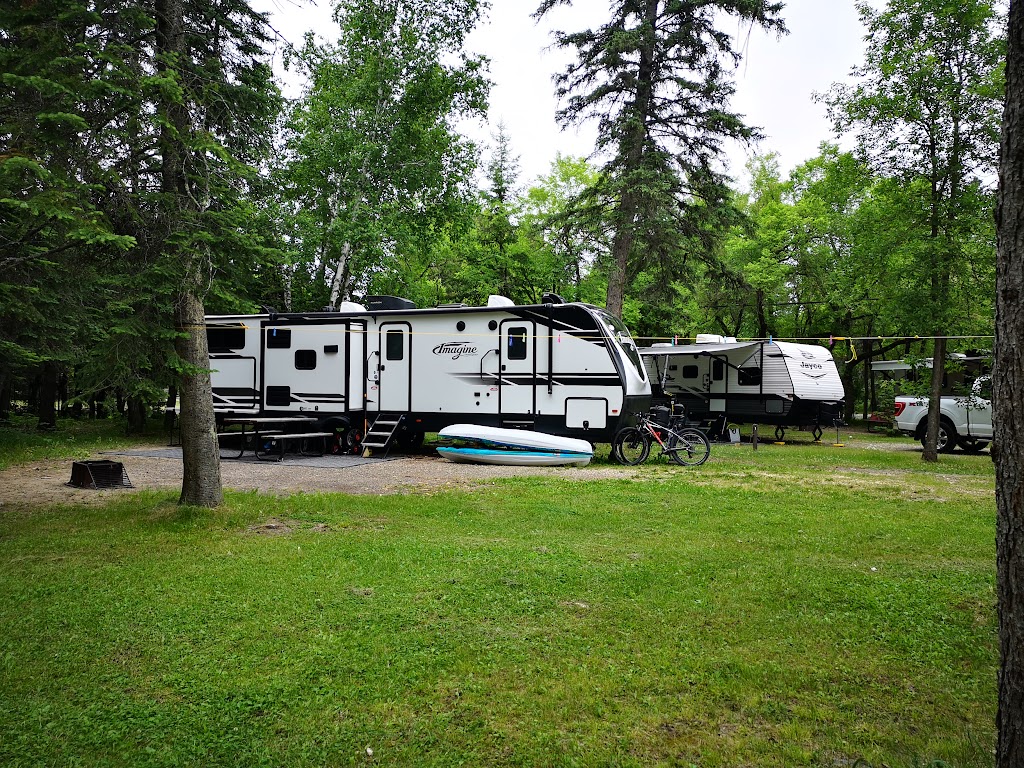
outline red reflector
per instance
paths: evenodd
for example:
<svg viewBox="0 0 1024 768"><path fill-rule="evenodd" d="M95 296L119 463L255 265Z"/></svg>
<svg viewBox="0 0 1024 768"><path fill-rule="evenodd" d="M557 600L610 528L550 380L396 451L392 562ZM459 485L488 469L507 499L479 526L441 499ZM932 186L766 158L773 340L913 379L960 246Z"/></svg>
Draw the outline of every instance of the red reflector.
<svg viewBox="0 0 1024 768"><path fill-rule="evenodd" d="M898 401L895 404L894 415L898 417L904 410L906 406L906 403Z"/></svg>
<svg viewBox="0 0 1024 768"><path fill-rule="evenodd" d="M619 412L618 409L612 409L611 413L613 414L617 414Z"/></svg>

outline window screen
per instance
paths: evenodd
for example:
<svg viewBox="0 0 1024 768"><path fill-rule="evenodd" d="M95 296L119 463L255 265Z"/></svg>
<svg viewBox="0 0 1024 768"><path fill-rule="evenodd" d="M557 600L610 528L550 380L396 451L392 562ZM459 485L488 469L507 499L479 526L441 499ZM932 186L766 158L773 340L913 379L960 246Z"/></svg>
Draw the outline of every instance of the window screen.
<svg viewBox="0 0 1024 768"><path fill-rule="evenodd" d="M712 377L714 381L720 381L724 379L725 371L725 363L721 360L716 359L712 361Z"/></svg>
<svg viewBox="0 0 1024 768"><path fill-rule="evenodd" d="M684 365L682 371L682 377L685 379L694 379L698 378L699 374L699 370L697 365Z"/></svg>
<svg viewBox="0 0 1024 768"><path fill-rule="evenodd" d="M312 370L316 368L317 360L316 350L295 350L295 368L299 370Z"/></svg>
<svg viewBox="0 0 1024 768"><path fill-rule="evenodd" d="M508 353L507 358L510 360L525 360L527 357L527 329L524 327L515 327L508 330Z"/></svg>
<svg viewBox="0 0 1024 768"><path fill-rule="evenodd" d="M266 331L266 348L275 348L286 349L291 347L291 329L269 328Z"/></svg>
<svg viewBox="0 0 1024 768"><path fill-rule="evenodd" d="M404 357L404 346L405 332L401 330L390 330L386 332L386 360L402 360Z"/></svg>
<svg viewBox="0 0 1024 768"><path fill-rule="evenodd" d="M745 386L760 385L762 381L762 370L758 367L746 367L738 369L738 385Z"/></svg>
<svg viewBox="0 0 1024 768"><path fill-rule="evenodd" d="M239 350L245 347L245 329L240 326L235 327L207 327L208 352L213 353L221 353Z"/></svg>

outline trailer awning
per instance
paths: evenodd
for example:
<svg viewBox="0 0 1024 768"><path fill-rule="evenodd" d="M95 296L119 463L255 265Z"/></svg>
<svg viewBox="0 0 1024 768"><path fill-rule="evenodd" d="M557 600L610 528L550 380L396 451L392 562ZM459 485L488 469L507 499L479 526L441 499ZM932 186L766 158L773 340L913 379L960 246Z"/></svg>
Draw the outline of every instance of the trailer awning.
<svg viewBox="0 0 1024 768"><path fill-rule="evenodd" d="M751 352L766 342L756 341L750 342L711 343L701 344L656 346L640 348L639 352L641 356L648 357L664 356L709 355L729 356L745 351Z"/></svg>

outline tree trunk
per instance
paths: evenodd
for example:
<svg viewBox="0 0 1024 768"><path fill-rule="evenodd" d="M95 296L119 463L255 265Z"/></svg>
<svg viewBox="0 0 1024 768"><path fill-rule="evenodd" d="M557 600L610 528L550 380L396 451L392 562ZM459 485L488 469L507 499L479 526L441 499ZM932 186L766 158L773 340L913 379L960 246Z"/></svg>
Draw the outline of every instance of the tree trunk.
<svg viewBox="0 0 1024 768"><path fill-rule="evenodd" d="M1024 400L1024 213L1024 0L1011 0L1009 14L1009 42L1006 67L1007 97L1003 116L997 227L998 238L995 354L993 412L994 436L992 451L996 467L997 534L997 589L1001 659L998 680L997 742L996 761L997 768L1017 768L1024 764L1024 423L1019 406Z"/></svg>
<svg viewBox="0 0 1024 768"><path fill-rule="evenodd" d="M139 435L144 433L145 429L147 410L147 405L144 399L136 395L129 397L127 401L127 433L131 435Z"/></svg>
<svg viewBox="0 0 1024 768"><path fill-rule="evenodd" d="M932 373L925 445L922 455L922 460L926 462L938 462L937 444L940 419L942 386L945 375L946 351L946 339L940 335L934 342Z"/></svg>
<svg viewBox="0 0 1024 768"><path fill-rule="evenodd" d="M51 360L43 363L39 381L40 381L37 406L38 429L54 429L56 425L56 407L59 371L57 364Z"/></svg>
<svg viewBox="0 0 1024 768"><path fill-rule="evenodd" d="M194 506L214 507L223 503L223 497L215 419L210 378L207 367L209 363L207 340L204 327L204 309L202 301L189 291L184 291L179 295L176 310L176 324L182 335L174 342L177 355L191 367L180 379L178 386L181 398L179 421L183 460L183 482L179 503Z"/></svg>
<svg viewBox="0 0 1024 768"><path fill-rule="evenodd" d="M636 95L631 107L633 127L621 141L619 153L623 160L622 174L628 186L622 189L618 208L615 218L616 223L612 246L612 262L609 274L606 301L606 309L614 315L621 317L625 295L630 280L629 261L633 250L640 209L638 197L633 186L639 182L632 176L643 166L645 144L647 140L647 123L654 94L654 63L659 0L646 0L644 14L646 40L642 46L637 75Z"/></svg>
<svg viewBox="0 0 1024 768"><path fill-rule="evenodd" d="M351 243L347 241L342 246L341 253L332 283L330 298L330 305L333 309L337 309L346 295L347 271L348 264L351 253Z"/></svg>
<svg viewBox="0 0 1024 768"><path fill-rule="evenodd" d="M188 109L183 102L165 93L160 108L165 120L160 139L162 167L161 190L164 196L164 258L181 260L184 276L175 303L175 325L180 335L175 342L175 349L186 368L178 383L182 403L179 419L183 458L183 479L179 504L210 507L219 505L223 500L217 439L208 366L209 362L202 294L210 268L208 254L200 248L171 245L171 237L188 230L195 223L190 220L196 213L196 205L189 193L185 162L189 150L183 139L192 133ZM156 36L159 72L180 79L177 67L187 54L183 23L183 0L156 0Z"/></svg>
<svg viewBox="0 0 1024 768"><path fill-rule="evenodd" d="M9 418L12 404L11 383L11 377L9 373L0 370L0 421L7 421Z"/></svg>

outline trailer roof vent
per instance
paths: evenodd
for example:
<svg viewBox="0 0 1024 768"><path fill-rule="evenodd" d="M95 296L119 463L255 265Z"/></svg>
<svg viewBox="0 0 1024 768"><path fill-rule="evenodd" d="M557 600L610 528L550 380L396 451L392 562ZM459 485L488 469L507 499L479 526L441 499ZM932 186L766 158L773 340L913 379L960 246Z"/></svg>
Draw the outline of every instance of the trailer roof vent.
<svg viewBox="0 0 1024 768"><path fill-rule="evenodd" d="M487 307L512 307L516 306L512 300L504 296L492 294L488 296Z"/></svg>
<svg viewBox="0 0 1024 768"><path fill-rule="evenodd" d="M70 481L66 485L72 487L96 489L134 488L121 462L107 460L73 461Z"/></svg>
<svg viewBox="0 0 1024 768"><path fill-rule="evenodd" d="M360 303L348 301L343 301L339 304L338 311L340 312L361 313L366 312L366 307Z"/></svg>
<svg viewBox="0 0 1024 768"><path fill-rule="evenodd" d="M364 302L367 310L372 312L386 310L399 310L416 309L415 305L411 300L399 297L383 295L377 296L364 296Z"/></svg>

